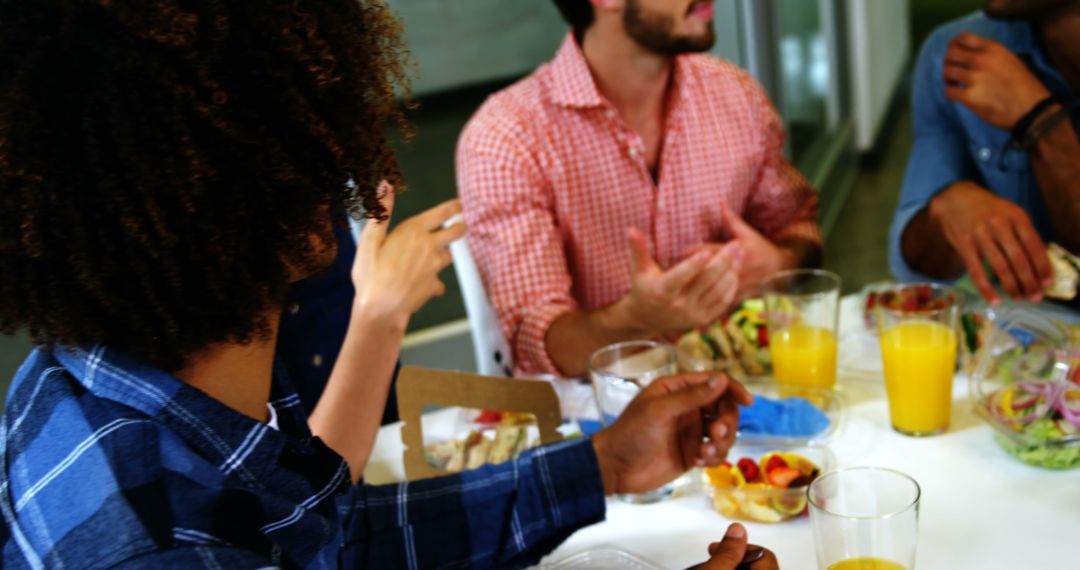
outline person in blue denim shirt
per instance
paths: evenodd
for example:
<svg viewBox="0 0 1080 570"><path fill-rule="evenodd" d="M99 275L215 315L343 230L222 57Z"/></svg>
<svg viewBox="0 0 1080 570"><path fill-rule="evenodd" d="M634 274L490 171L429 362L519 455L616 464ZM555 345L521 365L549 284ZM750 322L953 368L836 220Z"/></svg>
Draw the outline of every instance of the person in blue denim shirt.
<svg viewBox="0 0 1080 570"><path fill-rule="evenodd" d="M451 201L387 229L400 177L384 131L387 121L401 118L397 96L403 71L399 24L381 1L40 0L0 4L0 334L24 327L39 344L16 372L0 424L0 559L4 568L335 568L521 567L534 563L576 530L605 517L605 494L639 492L658 487L696 465L718 465L734 441L739 406L752 403L744 387L720 374L669 375L647 386L614 424L594 436L536 448L511 461L447 477L382 486L361 484L409 315L443 287L436 276L450 261L446 246L464 231L443 224L461 208ZM309 418L278 355L279 327L293 286L332 265L341 245L333 230L341 211L369 217L351 262L352 304L341 351ZM749 552L744 528L733 526L723 541L709 547L708 569L733 570ZM775 560L765 555L753 570L775 568Z"/></svg>
<svg viewBox="0 0 1080 570"><path fill-rule="evenodd" d="M967 272L980 293L993 305L1000 301L987 267L1010 297L1038 302L1052 277L1045 244L1055 240L1074 253L1080 246L1080 142L1077 138L1076 94L1080 88L1080 6L1077 0L987 0L984 12L953 22L935 31L923 46L915 71L913 96L915 137L901 195L890 233L890 265L900 280L952 280Z"/></svg>

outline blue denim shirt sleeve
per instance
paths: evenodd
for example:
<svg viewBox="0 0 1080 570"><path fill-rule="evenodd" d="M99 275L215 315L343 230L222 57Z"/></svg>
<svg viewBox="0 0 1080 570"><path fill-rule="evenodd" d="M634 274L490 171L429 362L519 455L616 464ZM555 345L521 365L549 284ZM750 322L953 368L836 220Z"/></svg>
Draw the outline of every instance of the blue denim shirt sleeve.
<svg viewBox="0 0 1080 570"><path fill-rule="evenodd" d="M914 76L913 107L914 139L898 204L889 234L889 256L891 269L895 277L902 281L936 281L912 268L904 258L900 248L901 237L909 222L928 205L931 199L951 184L963 180L976 179L977 172L968 152L966 133L956 109L945 96L944 59L948 44L956 32L950 28L937 30L927 41L919 56Z"/></svg>
<svg viewBox="0 0 1080 570"><path fill-rule="evenodd" d="M603 520L605 512L604 493L596 457L590 440L583 438L537 448L525 453L516 460L449 476L383 486L355 486L339 502L346 538L339 566L343 568L384 568L485 567L518 568L534 564L579 528Z"/></svg>

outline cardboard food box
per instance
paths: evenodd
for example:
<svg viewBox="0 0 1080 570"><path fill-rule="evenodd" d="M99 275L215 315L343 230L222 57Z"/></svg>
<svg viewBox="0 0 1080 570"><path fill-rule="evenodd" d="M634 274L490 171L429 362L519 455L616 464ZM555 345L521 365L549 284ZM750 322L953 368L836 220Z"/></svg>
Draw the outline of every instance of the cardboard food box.
<svg viewBox="0 0 1080 570"><path fill-rule="evenodd" d="M404 422L400 436L405 448L403 460L406 478L410 481L444 475L452 472L429 464L425 447L423 412L433 406L452 407L530 414L535 418L541 445L559 441L562 437L557 430L562 422L559 399L552 384L548 381L488 377L458 372L404 366L399 373L397 383L397 396L400 419Z"/></svg>

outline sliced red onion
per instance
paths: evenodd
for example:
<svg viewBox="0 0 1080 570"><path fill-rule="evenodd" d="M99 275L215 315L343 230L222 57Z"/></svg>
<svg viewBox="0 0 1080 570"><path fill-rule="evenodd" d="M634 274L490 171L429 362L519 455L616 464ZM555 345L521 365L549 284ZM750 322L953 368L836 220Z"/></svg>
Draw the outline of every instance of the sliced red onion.
<svg viewBox="0 0 1080 570"><path fill-rule="evenodd" d="M1064 389L1060 394L1055 403L1055 407L1065 420L1080 429L1080 393L1074 389ZM1075 400L1076 404L1070 404L1068 395L1071 393L1077 394Z"/></svg>
<svg viewBox="0 0 1080 570"><path fill-rule="evenodd" d="M1030 394L1023 397L1014 399L1011 406L1014 411L1022 410L1034 406L1039 400L1041 396L1039 395L1032 395Z"/></svg>
<svg viewBox="0 0 1080 570"><path fill-rule="evenodd" d="M1013 416L1005 413L1000 399L1004 389L995 393L990 399L988 406L992 415L1006 425L1015 426L1015 424L1028 424L1044 416L1049 409L1049 404L1040 396L1038 401L1035 405L1031 406L1029 412L1025 414Z"/></svg>

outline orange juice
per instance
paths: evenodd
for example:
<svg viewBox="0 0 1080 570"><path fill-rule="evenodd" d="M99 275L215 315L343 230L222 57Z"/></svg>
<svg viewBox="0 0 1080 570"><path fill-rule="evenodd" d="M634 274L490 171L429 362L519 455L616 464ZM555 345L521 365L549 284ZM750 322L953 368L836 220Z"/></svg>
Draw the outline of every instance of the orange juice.
<svg viewBox="0 0 1080 570"><path fill-rule="evenodd" d="M829 566L827 570L905 570L904 566L895 562L877 558L854 558L835 563Z"/></svg>
<svg viewBox="0 0 1080 570"><path fill-rule="evenodd" d="M896 430L913 435L921 435L938 433L948 428L952 401L952 390L957 354L957 339L955 331L947 325L926 320L913 320L899 323L886 330L880 340L883 357L885 380L892 425Z"/></svg>
<svg viewBox="0 0 1080 570"><path fill-rule="evenodd" d="M795 325L772 335L770 342L774 378L777 383L830 389L835 385L837 360L837 343L835 335L829 329L799 325Z"/></svg>

